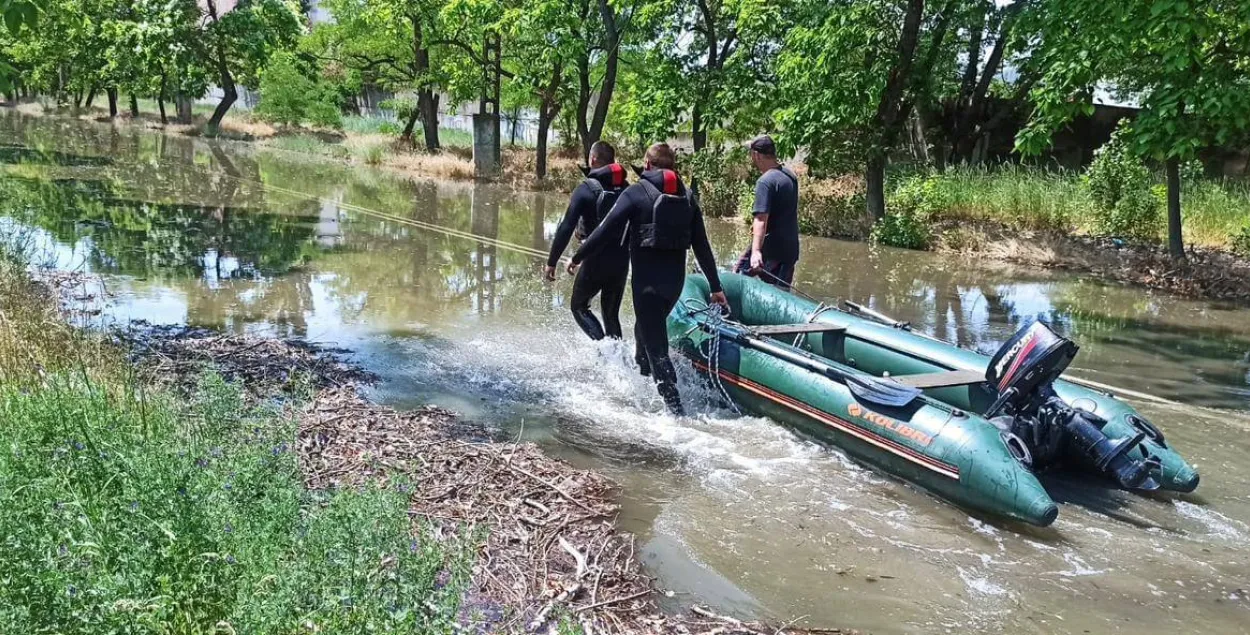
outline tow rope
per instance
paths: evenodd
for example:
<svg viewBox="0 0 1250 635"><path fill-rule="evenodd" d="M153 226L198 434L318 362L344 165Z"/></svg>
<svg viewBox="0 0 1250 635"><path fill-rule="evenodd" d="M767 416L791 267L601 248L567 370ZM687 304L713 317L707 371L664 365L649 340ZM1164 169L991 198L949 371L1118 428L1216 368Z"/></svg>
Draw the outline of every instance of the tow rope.
<svg viewBox="0 0 1250 635"><path fill-rule="evenodd" d="M713 328L708 338L703 340L703 344L708 346L710 350L704 351L704 355L708 362L709 374L712 382L732 410L738 415L744 414L729 394L722 381L719 366L719 353L721 346L722 335L720 328ZM682 306L690 318L704 313L706 325L716 327L726 324L737 324L727 318L727 313L724 307L719 304L703 302L692 297L682 301ZM686 335L701 327L697 324L684 334ZM702 308L693 308L698 305L703 305Z"/></svg>

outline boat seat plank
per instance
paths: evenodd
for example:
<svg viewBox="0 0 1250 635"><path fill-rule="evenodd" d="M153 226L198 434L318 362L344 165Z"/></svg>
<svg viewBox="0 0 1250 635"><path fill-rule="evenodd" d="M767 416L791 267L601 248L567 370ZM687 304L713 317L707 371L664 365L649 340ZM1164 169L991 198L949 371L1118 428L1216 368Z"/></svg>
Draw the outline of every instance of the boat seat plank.
<svg viewBox="0 0 1250 635"><path fill-rule="evenodd" d="M797 324L764 325L749 327L752 332L757 335L766 336L807 333L825 333L842 332L846 330L845 327L827 323L801 323Z"/></svg>
<svg viewBox="0 0 1250 635"><path fill-rule="evenodd" d="M970 370L951 370L912 375L894 376L890 378L899 383L916 388L923 389L939 388L978 384L986 381L983 372Z"/></svg>

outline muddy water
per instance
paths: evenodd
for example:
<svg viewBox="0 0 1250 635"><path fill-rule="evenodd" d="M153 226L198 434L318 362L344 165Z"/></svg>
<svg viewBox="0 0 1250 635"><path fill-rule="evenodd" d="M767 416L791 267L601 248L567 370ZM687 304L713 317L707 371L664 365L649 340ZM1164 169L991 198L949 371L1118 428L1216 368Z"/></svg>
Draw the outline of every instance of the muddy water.
<svg viewBox="0 0 1250 635"><path fill-rule="evenodd" d="M104 273L114 303L102 307L108 320L183 323L307 338L352 348L361 362L384 377L376 397L399 406L435 401L493 426L501 437L525 437L580 465L602 470L622 484L623 522L640 536L641 553L651 572L676 593L672 602L709 602L730 613L884 632L1244 632L1250 629L1250 440L1250 310L1215 303L1188 301L1066 276L979 266L949 258L807 238L797 284L813 296L862 301L928 331L990 353L1024 321L1040 316L1083 345L1075 365L1089 379L1153 394L1185 405L1137 404L1204 473L1196 495L1143 497L1051 479L1047 485L1062 504L1059 522L1044 531L975 516L851 462L836 450L805 441L766 419L734 416L684 373L684 389L695 415L677 420L664 414L652 388L632 372L623 346L586 342L567 315L568 279L549 286L538 279L535 253L544 251L564 206L561 198L481 185L413 182L375 171L357 171L289 156L86 123L24 118L0 115L0 229L56 266ZM718 256L726 265L746 240L740 225L716 222L711 224Z"/></svg>

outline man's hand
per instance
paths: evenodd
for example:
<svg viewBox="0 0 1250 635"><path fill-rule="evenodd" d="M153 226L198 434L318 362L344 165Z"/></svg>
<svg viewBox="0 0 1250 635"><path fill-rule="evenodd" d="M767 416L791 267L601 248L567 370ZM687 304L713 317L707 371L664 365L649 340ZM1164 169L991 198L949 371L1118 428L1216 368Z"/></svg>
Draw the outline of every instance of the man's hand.
<svg viewBox="0 0 1250 635"><path fill-rule="evenodd" d="M711 303L720 305L724 310L725 315L730 315L730 306L725 293L722 291L710 293L710 301Z"/></svg>
<svg viewBox="0 0 1250 635"><path fill-rule="evenodd" d="M580 266L580 263L573 262L571 261L567 267L567 273L570 275L576 275L577 270Z"/></svg>
<svg viewBox="0 0 1250 635"><path fill-rule="evenodd" d="M758 271L763 268L764 260L761 251L757 249L752 251L750 262L752 271Z"/></svg>
<svg viewBox="0 0 1250 635"><path fill-rule="evenodd" d="M550 281L556 281L556 269L554 266L544 265L542 274L545 280Z"/></svg>

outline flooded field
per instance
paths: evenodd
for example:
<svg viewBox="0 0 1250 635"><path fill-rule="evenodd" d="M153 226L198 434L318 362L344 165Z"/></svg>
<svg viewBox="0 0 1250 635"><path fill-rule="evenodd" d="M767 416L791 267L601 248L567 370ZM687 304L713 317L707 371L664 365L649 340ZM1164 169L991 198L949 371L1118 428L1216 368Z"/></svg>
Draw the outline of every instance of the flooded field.
<svg viewBox="0 0 1250 635"><path fill-rule="evenodd" d="M1063 507L1056 525L1042 531L979 517L854 463L836 450L804 440L769 420L733 415L687 373L682 377L693 415L678 420L666 415L650 383L635 374L626 345L586 341L566 311L570 280L548 285L539 279L539 264L565 205L563 196L520 192L497 186L418 181L247 148L77 121L30 118L0 114L0 230L56 267L102 273L111 302L100 307L109 321L147 320L300 337L353 349L356 360L383 377L374 397L394 405L438 403L491 426L500 437L531 439L562 459L606 473L622 485L622 525L641 536L645 565L680 602L702 601L734 614L890 633L1247 632L1250 628L1250 309L1160 295L1067 275L976 265L938 255L806 238L796 285L817 298L857 301L988 354L1026 321L1040 316L1082 346L1072 374L1161 398L1134 403L1204 475L1197 494L1143 497L1051 478L1046 484ZM728 266L748 239L742 224L710 222L719 261Z"/></svg>

